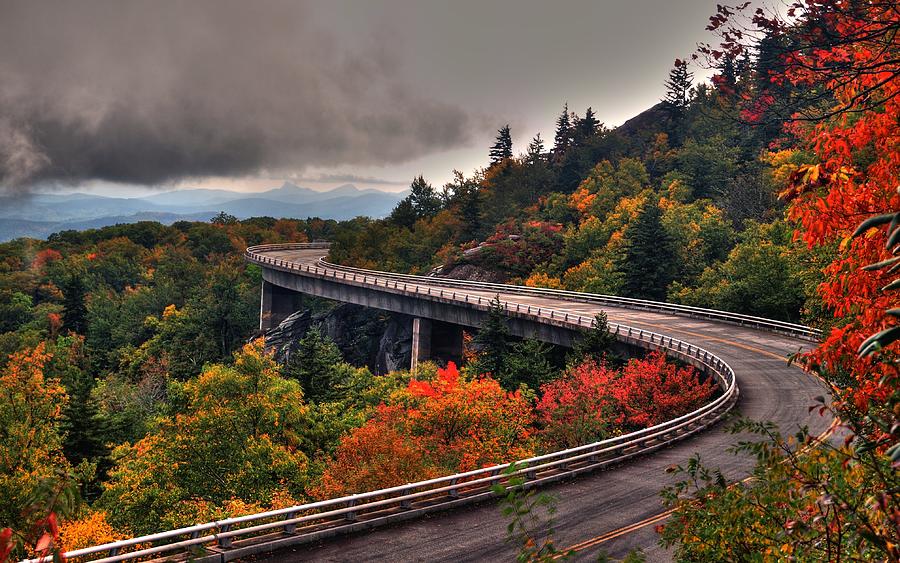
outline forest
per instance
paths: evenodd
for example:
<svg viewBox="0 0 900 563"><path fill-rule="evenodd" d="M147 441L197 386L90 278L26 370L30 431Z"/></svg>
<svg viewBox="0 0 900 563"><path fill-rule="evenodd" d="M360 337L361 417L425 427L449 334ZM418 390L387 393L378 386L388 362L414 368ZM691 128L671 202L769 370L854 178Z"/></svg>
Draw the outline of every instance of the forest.
<svg viewBox="0 0 900 563"><path fill-rule="evenodd" d="M696 458L672 469L685 479L662 494L675 515L659 532L680 560L900 560L899 482L900 395L897 384L896 282L900 169L899 14L892 3L803 0L784 15L721 5L707 28L720 41L674 62L660 103L614 129L599 122L592 107L576 110L563 103L552 142L501 127L483 168L435 188L422 175L411 180L410 193L387 218L336 221L215 216L210 222L140 223L0 243L0 528L0 558L60 551L209 520L390 486L585 443L671 419L706 402L716 390L696 372L658 354L628 358L614 354L604 318L569 352L510 336L499 310L467 339L464 363L382 372L355 361L316 326L302 336L289 362L276 363L257 328L261 271L241 258L250 244L331 240L330 260L347 265L668 301L809 324L826 335L814 352L791 359L830 384L833 397L811 406L840 420L846 440L836 443L782 434L764 421L737 421L734 430L756 432L760 439L737 446L757 458L753 480L734 484ZM715 70L711 83L694 80L688 60Z"/></svg>

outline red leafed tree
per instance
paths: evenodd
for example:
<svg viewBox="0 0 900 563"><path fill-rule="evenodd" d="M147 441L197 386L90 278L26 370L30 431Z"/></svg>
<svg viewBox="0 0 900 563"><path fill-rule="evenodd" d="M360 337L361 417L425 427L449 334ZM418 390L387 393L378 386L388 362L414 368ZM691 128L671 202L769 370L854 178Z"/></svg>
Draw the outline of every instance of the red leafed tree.
<svg viewBox="0 0 900 563"><path fill-rule="evenodd" d="M697 464L687 469L688 479L665 493L668 505L678 510L663 533L666 543L680 542L676 557L688 560L746 560L761 556L775 559L839 561L847 560L900 561L900 473L900 404L897 331L880 332L897 325L896 290L896 262L877 264L893 257L900 241L888 237L883 227L900 208L900 12L896 1L797 0L783 13L756 9L753 19L756 36L781 45L774 66L756 82L785 86L777 95L763 100L764 111L749 111L749 116L760 121L773 113L785 121L785 130L810 159L793 174L782 196L789 201L788 215L799 224L796 235L811 247L834 248L835 257L824 270L826 281L817 288L822 301L834 315L834 327L827 329L823 343L804 357L807 367L832 383L834 402L821 406L820 414L830 410L841 424L843 441L815 441L812 436L802 436L804 448L764 424L746 423L741 426L767 438L746 448L759 458L754 474L772 476L756 483L727 487L714 483L707 469ZM720 6L709 27L722 37L721 49L706 50L713 58L740 53L755 36L735 23L735 9ZM699 501L686 499L691 490L706 497ZM859 233L859 224L875 216ZM873 333L875 337L861 349L860 345ZM887 231L899 232L894 221Z"/></svg>
<svg viewBox="0 0 900 563"><path fill-rule="evenodd" d="M439 473L419 448L417 442L402 433L403 411L397 407L380 406L375 417L361 427L356 429L342 440L333 459L325 470L319 483L311 492L315 498L325 499L399 485L435 476Z"/></svg>
<svg viewBox="0 0 900 563"><path fill-rule="evenodd" d="M689 412L701 406L709 400L714 390L714 385L710 379L701 383L698 371L692 367L679 368L673 364L666 361L666 356L660 352L653 352L643 359L632 359L624 368L611 393L620 412L620 419L627 427L638 428L653 426Z"/></svg>
<svg viewBox="0 0 900 563"><path fill-rule="evenodd" d="M40 251L36 254L31 266L36 270L41 270L47 264L62 259L61 253L53 249L49 248Z"/></svg>
<svg viewBox="0 0 900 563"><path fill-rule="evenodd" d="M782 86L781 95L748 101L748 106L766 105L767 111L747 112L752 119L773 119L786 122L785 130L799 146L815 157L795 173L782 196L790 202L788 215L800 225L796 235L810 246L839 245L838 255L824 271L827 280L818 289L824 304L834 312L837 327L830 330L822 344L808 358L812 368L824 367L825 372L849 374L855 381L847 396L864 411L871 402L881 402L896 389L895 369L889 362L877 363L870 358L856 358L857 347L870 335L897 322L884 312L895 304L895 296L881 291L891 278L883 271L865 271L863 267L889 257L884 230L872 230L852 240L849 236L861 221L874 214L900 210L900 91L900 14L894 1L848 2L833 0L803 0L790 4L785 15L758 8L752 14L753 28L738 27L735 14L747 4L734 8L720 6L709 27L723 39L718 49L701 48L710 57L737 56L760 45L759 38L780 46L772 56L777 62L756 82Z"/></svg>
<svg viewBox="0 0 900 563"><path fill-rule="evenodd" d="M570 369L563 377L542 386L542 395L536 407L537 418L541 426L541 437L547 449L561 449L586 444L609 436L613 430L613 423L618 414L610 394L620 374L603 364L599 364L593 361L587 361Z"/></svg>
<svg viewBox="0 0 900 563"><path fill-rule="evenodd" d="M485 377L469 380L463 379L451 361L445 369L440 369L434 382L412 380L408 387L409 402L406 414L410 432L421 440L437 464L446 468L462 471L526 457L532 453L530 445L532 411L528 399L519 391L507 392L493 378Z"/></svg>
<svg viewBox="0 0 900 563"><path fill-rule="evenodd" d="M541 435L547 447L552 449L577 446L604 438L624 430L647 427L669 420L702 406L712 395L715 385L710 381L701 382L697 371L692 367L680 368L667 362L664 354L655 351L643 359L633 359L619 372L592 361L587 361L569 370L565 376L542 387L543 394L537 405L538 419L542 426Z"/></svg>
<svg viewBox="0 0 900 563"><path fill-rule="evenodd" d="M412 380L396 405L381 405L372 419L343 439L313 493L318 498L333 498L341 495L393 486L459 471L464 471L523 458L532 454L531 443L532 410L528 399L519 392L507 392L493 378L464 379L452 362L444 369L439 369L434 381Z"/></svg>

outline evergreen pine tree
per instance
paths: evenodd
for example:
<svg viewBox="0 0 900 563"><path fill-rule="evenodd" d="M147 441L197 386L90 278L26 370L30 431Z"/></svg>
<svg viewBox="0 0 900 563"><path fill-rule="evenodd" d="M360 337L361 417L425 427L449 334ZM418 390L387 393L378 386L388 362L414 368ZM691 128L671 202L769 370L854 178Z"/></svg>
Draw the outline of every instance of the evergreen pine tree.
<svg viewBox="0 0 900 563"><path fill-rule="evenodd" d="M503 308L497 296L491 302L489 313L482 323L473 341L479 354L474 367L479 374L490 374L498 379L502 377L505 371L507 354L510 350L510 334Z"/></svg>
<svg viewBox="0 0 900 563"><path fill-rule="evenodd" d="M496 140L489 153L491 166L498 164L512 157L512 142L509 124L499 129Z"/></svg>
<svg viewBox="0 0 900 563"><path fill-rule="evenodd" d="M694 75L688 71L686 61L676 59L674 66L670 72L669 77L665 82L666 94L662 101L663 107L669 118L669 137L678 144L684 136L682 129L691 98L691 86Z"/></svg>
<svg viewBox="0 0 900 563"><path fill-rule="evenodd" d="M600 123L597 119L591 107L588 107L583 118L576 119L575 124L574 142L575 146L582 146L598 132L600 127Z"/></svg>
<svg viewBox="0 0 900 563"><path fill-rule="evenodd" d="M537 133L528 146L528 150L526 156L526 161L528 164L535 165L542 161L544 157L544 142L539 132Z"/></svg>
<svg viewBox="0 0 900 563"><path fill-rule="evenodd" d="M667 90L663 101L669 108L683 112L687 109L690 101L690 91L692 86L693 74L687 71L687 62L677 58L668 78L664 83Z"/></svg>
<svg viewBox="0 0 900 563"><path fill-rule="evenodd" d="M87 326L87 310L85 300L87 290L84 282L83 275L79 272L71 272L63 281L61 289L63 294L63 327L78 334L84 334Z"/></svg>
<svg viewBox="0 0 900 563"><path fill-rule="evenodd" d="M726 55L719 69L719 78L716 84L717 88L720 92L724 92L727 96L731 96L736 93L737 81L737 73L733 57Z"/></svg>
<svg viewBox="0 0 900 563"><path fill-rule="evenodd" d="M661 301L666 299L668 285L673 281L675 257L672 238L664 229L661 220L662 215L656 198L648 198L637 218L626 230L626 248L617 267L623 275L622 295L629 297Z"/></svg>
<svg viewBox="0 0 900 563"><path fill-rule="evenodd" d="M343 362L343 356L334 342L326 335L322 331L320 327L311 327L303 337L298 341L296 349L292 351L289 357L285 371L285 376L298 380L308 401L319 402L326 402L333 399L339 395L341 391L340 387L342 383L339 379L341 372L340 367Z"/></svg>
<svg viewBox="0 0 900 563"><path fill-rule="evenodd" d="M567 102L558 118L557 117L553 153L554 161L560 162L571 147L573 140L573 129Z"/></svg>
<svg viewBox="0 0 900 563"><path fill-rule="evenodd" d="M549 359L552 350L549 344L532 339L526 339L512 344L509 352L506 356L503 370L498 377L500 384L506 389L512 391L518 388L522 383L534 390L538 390L540 386L552 380L559 375L558 371L553 367Z"/></svg>
<svg viewBox="0 0 900 563"><path fill-rule="evenodd" d="M600 312L595 317L591 329L584 330L580 338L575 342L569 357L569 363L577 364L589 359L598 362L608 359L616 342L616 338L610 331L606 312Z"/></svg>

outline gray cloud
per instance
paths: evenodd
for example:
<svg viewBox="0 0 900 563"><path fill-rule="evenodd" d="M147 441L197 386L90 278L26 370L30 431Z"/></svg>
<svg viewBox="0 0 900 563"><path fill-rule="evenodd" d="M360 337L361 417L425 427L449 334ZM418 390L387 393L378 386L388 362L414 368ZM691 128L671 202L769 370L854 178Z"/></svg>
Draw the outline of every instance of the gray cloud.
<svg viewBox="0 0 900 563"><path fill-rule="evenodd" d="M309 9L297 2L222 1L160 2L0 0L0 187L16 191L41 182L76 184L91 179L150 185L183 178L302 171L306 166L377 165L402 162L465 144L472 119L458 107L416 94L402 78L388 38L354 39L352 47L317 26Z"/></svg>

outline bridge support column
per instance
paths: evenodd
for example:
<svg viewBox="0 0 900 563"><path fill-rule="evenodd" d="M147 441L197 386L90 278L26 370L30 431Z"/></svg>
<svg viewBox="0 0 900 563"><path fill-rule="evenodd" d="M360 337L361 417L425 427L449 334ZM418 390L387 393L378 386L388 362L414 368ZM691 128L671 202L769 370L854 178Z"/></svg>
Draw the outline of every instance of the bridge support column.
<svg viewBox="0 0 900 563"><path fill-rule="evenodd" d="M261 288L260 307L260 323L259 327L261 331L266 331L278 326L281 322L295 311L294 302L295 292L272 284L263 279Z"/></svg>
<svg viewBox="0 0 900 563"><path fill-rule="evenodd" d="M412 340L411 363L411 371L415 373L420 362L431 359L432 331L432 321L426 318L414 317L412 324Z"/></svg>
<svg viewBox="0 0 900 563"><path fill-rule="evenodd" d="M435 359L442 363L452 361L458 365L462 363L463 341L463 329L460 325L416 317L413 319L412 338L411 370L415 372L420 362Z"/></svg>

